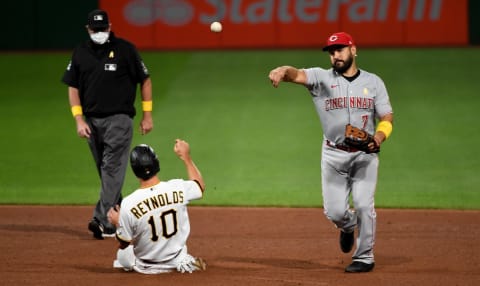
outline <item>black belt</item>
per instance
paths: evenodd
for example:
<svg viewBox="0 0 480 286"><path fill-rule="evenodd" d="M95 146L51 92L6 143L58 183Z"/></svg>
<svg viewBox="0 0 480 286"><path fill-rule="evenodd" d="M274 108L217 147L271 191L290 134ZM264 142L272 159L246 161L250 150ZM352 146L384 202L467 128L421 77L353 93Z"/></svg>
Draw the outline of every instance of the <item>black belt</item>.
<svg viewBox="0 0 480 286"><path fill-rule="evenodd" d="M330 146L330 147L338 149L343 151L350 152L356 152L360 151L359 149L345 145L341 144L335 144L331 142L328 140L326 140L326 145Z"/></svg>

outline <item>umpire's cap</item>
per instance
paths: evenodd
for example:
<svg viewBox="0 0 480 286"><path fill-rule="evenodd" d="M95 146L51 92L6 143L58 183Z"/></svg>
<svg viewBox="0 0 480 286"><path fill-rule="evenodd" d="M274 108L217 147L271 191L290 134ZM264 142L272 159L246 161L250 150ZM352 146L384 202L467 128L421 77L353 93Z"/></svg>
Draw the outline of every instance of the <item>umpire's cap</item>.
<svg viewBox="0 0 480 286"><path fill-rule="evenodd" d="M105 29L109 27L109 20L107 12L103 10L97 9L92 11L88 14L87 21L87 25L90 29L95 30L101 30Z"/></svg>
<svg viewBox="0 0 480 286"><path fill-rule="evenodd" d="M322 50L325 51L329 50L330 47L335 46L349 46L354 45L354 41L352 37L352 36L345 32L338 32L331 35L327 38L326 45Z"/></svg>
<svg viewBox="0 0 480 286"><path fill-rule="evenodd" d="M153 149L149 146L145 144L141 144L134 147L130 155L130 161L131 167L136 177L140 178L144 180L147 180L156 175L160 170L160 166L158 158Z"/></svg>

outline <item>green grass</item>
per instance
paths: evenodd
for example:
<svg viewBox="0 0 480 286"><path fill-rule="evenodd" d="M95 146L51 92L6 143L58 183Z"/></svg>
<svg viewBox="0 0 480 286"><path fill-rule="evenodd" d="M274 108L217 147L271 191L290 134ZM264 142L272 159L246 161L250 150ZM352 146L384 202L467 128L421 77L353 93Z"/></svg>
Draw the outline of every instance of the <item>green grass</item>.
<svg viewBox="0 0 480 286"><path fill-rule="evenodd" d="M267 77L269 71L279 65L287 64L299 67L328 66L327 55L316 50L295 50L291 51L212 51L190 52L141 52L152 75L154 94L154 131L144 137L135 132L134 144L145 143L152 145L160 156L163 180L186 175L183 166L172 151L174 138L184 138L191 143L192 153L206 180L207 188L204 199L194 204L201 205L294 206L321 206L320 161L322 134L320 124L309 95L301 86L283 84L277 89L272 88ZM383 145L376 201L376 207L480 209L480 175L480 156L475 153L480 137L476 129L480 99L477 95L480 85L472 68L480 64L478 49L446 49L360 49L358 61L360 67L380 75L387 85L395 114L395 126L391 138ZM71 53L36 53L32 54L0 54L0 118L3 134L0 143L0 203L37 204L93 204L98 198L99 181L86 142L77 137L69 109L66 88L60 80ZM129 169L123 192L127 196L138 184Z"/></svg>

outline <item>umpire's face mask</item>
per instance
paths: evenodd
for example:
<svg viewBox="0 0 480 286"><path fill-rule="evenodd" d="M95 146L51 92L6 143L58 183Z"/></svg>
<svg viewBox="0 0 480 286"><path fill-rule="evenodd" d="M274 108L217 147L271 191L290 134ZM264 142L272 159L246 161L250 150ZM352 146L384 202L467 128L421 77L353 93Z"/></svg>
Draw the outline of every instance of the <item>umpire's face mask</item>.
<svg viewBox="0 0 480 286"><path fill-rule="evenodd" d="M91 39L94 43L102 45L103 44L108 40L109 36L109 32L98 32L94 33L91 33L90 36Z"/></svg>

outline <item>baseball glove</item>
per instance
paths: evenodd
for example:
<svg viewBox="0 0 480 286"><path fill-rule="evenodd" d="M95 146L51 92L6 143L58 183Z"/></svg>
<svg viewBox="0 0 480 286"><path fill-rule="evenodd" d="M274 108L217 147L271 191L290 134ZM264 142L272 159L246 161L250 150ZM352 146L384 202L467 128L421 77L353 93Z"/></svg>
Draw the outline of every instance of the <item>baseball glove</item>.
<svg viewBox="0 0 480 286"><path fill-rule="evenodd" d="M351 125L347 123L345 130L345 138L344 142L347 146L358 149L358 150L363 151L367 153L376 153L380 151L380 146L378 146L374 140L373 136L364 130ZM368 147L371 142L373 147Z"/></svg>

